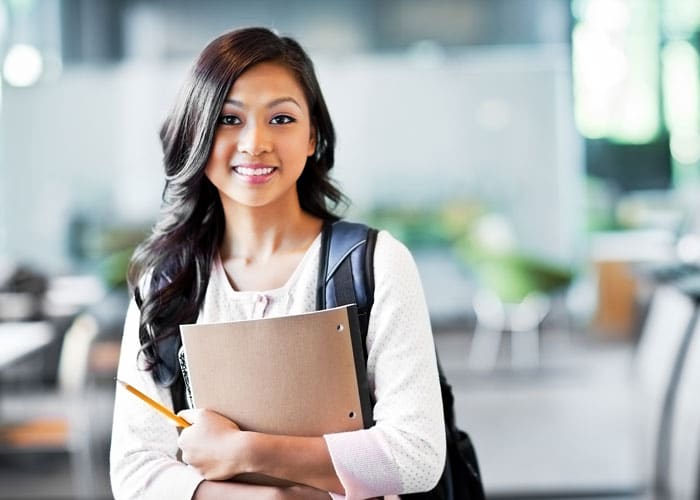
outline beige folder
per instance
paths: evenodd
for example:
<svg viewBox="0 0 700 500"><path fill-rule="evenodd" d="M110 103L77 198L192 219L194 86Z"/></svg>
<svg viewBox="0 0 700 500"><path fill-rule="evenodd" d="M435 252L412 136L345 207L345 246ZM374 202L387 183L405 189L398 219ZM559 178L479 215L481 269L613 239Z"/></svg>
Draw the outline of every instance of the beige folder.
<svg viewBox="0 0 700 500"><path fill-rule="evenodd" d="M363 351L355 305L296 315L256 320L213 324L181 325L181 331L187 368L186 378L190 388L195 407L214 410L233 420L243 429L275 434L302 436L320 436L324 434L362 429L371 426L371 411Z"/></svg>

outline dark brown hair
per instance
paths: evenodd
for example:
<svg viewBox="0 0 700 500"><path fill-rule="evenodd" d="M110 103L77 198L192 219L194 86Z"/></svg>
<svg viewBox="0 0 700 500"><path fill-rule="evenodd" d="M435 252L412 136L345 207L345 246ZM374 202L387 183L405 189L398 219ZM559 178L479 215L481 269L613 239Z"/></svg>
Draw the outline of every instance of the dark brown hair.
<svg viewBox="0 0 700 500"><path fill-rule="evenodd" d="M291 70L304 90L316 136L316 150L308 159L297 184L300 205L304 211L324 219L337 219L332 210L345 201L343 195L330 181L329 172L334 162L335 132L311 60L299 44L291 38L279 36L266 28L245 28L224 34L210 42L195 62L160 133L164 157L165 183L160 214L151 234L134 252L128 272L128 282L140 307L140 329L141 353L146 369L153 370L155 379L164 386L182 381L176 358L179 345L179 324L195 322L206 291L213 258L222 240L224 228L224 215L218 193L203 172L211 149L217 121L226 96L237 78L254 65L264 62L276 62Z"/></svg>

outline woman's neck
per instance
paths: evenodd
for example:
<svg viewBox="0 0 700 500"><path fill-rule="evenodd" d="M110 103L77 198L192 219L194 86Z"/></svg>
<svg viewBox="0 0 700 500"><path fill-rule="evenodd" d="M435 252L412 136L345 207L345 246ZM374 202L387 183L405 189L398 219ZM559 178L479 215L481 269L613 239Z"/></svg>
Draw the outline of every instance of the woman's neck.
<svg viewBox="0 0 700 500"><path fill-rule="evenodd" d="M317 235L321 226L321 221L315 217L303 211L297 202L280 210L280 207L248 207L240 205L225 207L226 228L220 252L223 260L241 260L246 263L265 262L277 254L304 251Z"/></svg>

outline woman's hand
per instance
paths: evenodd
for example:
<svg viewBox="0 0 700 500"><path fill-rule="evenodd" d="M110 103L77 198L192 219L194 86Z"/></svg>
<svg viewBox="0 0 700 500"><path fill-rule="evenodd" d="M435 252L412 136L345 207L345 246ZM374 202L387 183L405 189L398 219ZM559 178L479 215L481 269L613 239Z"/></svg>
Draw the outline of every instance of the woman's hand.
<svg viewBox="0 0 700 500"><path fill-rule="evenodd" d="M211 410L184 410L178 414L193 425L182 430L177 443L182 452L182 460L196 469L205 479L215 481L226 481L244 473L256 473L314 487L327 495L329 491L343 493L344 489L334 469L327 446L323 437L280 436L261 433L241 431L236 423ZM301 492L310 496L312 490L300 489L294 486L291 490L278 490L284 499L305 498Z"/></svg>
<svg viewBox="0 0 700 500"><path fill-rule="evenodd" d="M182 460L196 469L208 480L226 480L236 475L247 471L245 436L236 423L213 411L209 410L196 409L180 411L178 415L189 421L192 425L182 430L178 441L178 445L182 452Z"/></svg>

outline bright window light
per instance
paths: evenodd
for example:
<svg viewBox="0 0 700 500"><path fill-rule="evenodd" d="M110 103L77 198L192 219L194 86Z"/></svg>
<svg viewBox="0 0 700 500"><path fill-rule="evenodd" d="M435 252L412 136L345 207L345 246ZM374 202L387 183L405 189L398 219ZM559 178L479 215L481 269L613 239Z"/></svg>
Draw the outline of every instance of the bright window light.
<svg viewBox="0 0 700 500"><path fill-rule="evenodd" d="M671 153L675 161L683 165L694 165L700 162L700 134L694 133L679 134L681 133L671 135L670 144Z"/></svg>
<svg viewBox="0 0 700 500"><path fill-rule="evenodd" d="M576 19L572 37L572 50L576 123L582 134L589 138L606 138L625 143L645 143L655 138L660 128L660 111L658 103L658 75L657 64L659 39L658 20L655 3L648 0L578 0L572 3L572 11Z"/></svg>
<svg viewBox="0 0 700 500"><path fill-rule="evenodd" d="M695 130L700 124L700 76L700 57L697 51L688 41L679 40L666 43L662 53L662 75L664 91L663 97L665 117L668 127L672 133L681 133Z"/></svg>
<svg viewBox="0 0 700 500"><path fill-rule="evenodd" d="M629 7L625 0L590 0L583 5L581 16L585 23L599 27L608 31L621 32L625 30L630 23L630 19L631 15Z"/></svg>
<svg viewBox="0 0 700 500"><path fill-rule="evenodd" d="M661 5L664 26L666 31L678 35L688 38L692 37L700 26L700 2L697 0L664 0Z"/></svg>

